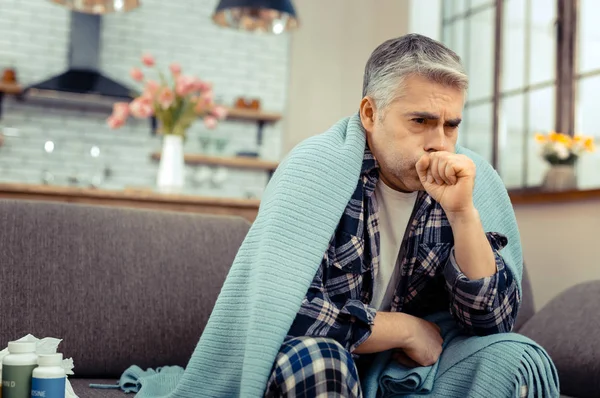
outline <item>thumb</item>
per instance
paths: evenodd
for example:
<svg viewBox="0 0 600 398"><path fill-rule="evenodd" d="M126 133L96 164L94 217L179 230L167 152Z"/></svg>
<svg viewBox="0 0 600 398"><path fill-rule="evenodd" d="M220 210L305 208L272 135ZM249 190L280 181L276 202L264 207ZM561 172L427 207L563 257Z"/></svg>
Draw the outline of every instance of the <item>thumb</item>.
<svg viewBox="0 0 600 398"><path fill-rule="evenodd" d="M415 167L418 175L421 178L426 178L426 174L431 162L430 159L429 154L425 153L421 157L417 162Z"/></svg>

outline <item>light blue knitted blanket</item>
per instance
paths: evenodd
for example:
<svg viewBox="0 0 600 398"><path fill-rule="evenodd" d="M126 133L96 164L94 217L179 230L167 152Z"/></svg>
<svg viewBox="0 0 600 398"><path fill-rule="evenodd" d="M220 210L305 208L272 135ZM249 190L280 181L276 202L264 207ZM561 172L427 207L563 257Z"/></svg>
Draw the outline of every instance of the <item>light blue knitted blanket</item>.
<svg viewBox="0 0 600 398"><path fill-rule="evenodd" d="M377 355L362 384L364 396L368 398L381 397L407 397L416 398L425 395L432 397L462 397L479 398L502 397L521 397L522 387L526 385L527 397L559 397L559 383L557 371L546 351L527 337L513 333L504 333L481 337L467 335L458 326L448 311L432 315L426 319L439 325L444 339L443 351L438 361L433 366L413 368L406 368L391 358L391 350Z"/></svg>
<svg viewBox="0 0 600 398"><path fill-rule="evenodd" d="M266 188L256 220L253 224L237 255L205 329L183 375L179 380L162 380L160 373L149 378L143 383L138 398L172 397L177 398L262 397L275 358L315 274L330 240L359 179L366 140L359 116L355 115L338 122L325 133L309 138L299 145L284 159ZM470 156L477 165L474 199L486 231L494 231L507 235L509 242L502 253L520 288L522 272L522 258L519 234L509 197L499 176L482 158L462 147L456 151ZM459 381L470 382L472 372L464 370ZM491 374L489 382L501 382L506 375ZM164 394L165 385L176 386L170 394Z"/></svg>

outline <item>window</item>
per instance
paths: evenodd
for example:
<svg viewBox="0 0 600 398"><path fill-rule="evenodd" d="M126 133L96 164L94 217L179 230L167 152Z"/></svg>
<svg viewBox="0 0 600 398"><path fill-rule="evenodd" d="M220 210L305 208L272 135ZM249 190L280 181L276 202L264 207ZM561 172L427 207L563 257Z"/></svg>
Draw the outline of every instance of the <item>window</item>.
<svg viewBox="0 0 600 398"><path fill-rule="evenodd" d="M465 109L464 124L461 128L459 143L474 150L489 160L498 171L509 189L540 186L547 166L539 155L539 148L532 138L535 132L555 130L571 134L578 133L600 137L600 128L594 119L600 90L600 26L594 17L600 14L600 2L596 0L443 0L443 42L460 55L470 78L470 87ZM597 156L583 156L578 163L579 187L600 186L600 161Z"/></svg>
<svg viewBox="0 0 600 398"><path fill-rule="evenodd" d="M598 107L600 96L600 25L597 19L600 12L600 3L596 0L579 0L579 13L577 41L578 54L577 59L577 66L575 74L575 133L594 136L600 140L600 127L597 121ZM578 176L580 188L597 188L600 184L600 158L596 155L589 155L579 159Z"/></svg>
<svg viewBox="0 0 600 398"><path fill-rule="evenodd" d="M460 56L470 78L470 86L459 136L459 143L479 153L491 162L493 155L493 139L490 133L492 131L494 68L495 53L493 44L494 38L495 1L486 1L464 0L449 0L444 2L444 11L443 28L444 42Z"/></svg>

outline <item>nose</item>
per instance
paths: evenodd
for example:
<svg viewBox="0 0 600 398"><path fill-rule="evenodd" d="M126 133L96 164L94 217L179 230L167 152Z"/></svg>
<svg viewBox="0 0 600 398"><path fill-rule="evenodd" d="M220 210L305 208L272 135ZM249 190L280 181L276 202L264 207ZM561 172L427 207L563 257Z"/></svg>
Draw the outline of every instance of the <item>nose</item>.
<svg viewBox="0 0 600 398"><path fill-rule="evenodd" d="M444 151L446 146L446 137L443 126L430 130L427 134L425 141L424 151L429 152Z"/></svg>

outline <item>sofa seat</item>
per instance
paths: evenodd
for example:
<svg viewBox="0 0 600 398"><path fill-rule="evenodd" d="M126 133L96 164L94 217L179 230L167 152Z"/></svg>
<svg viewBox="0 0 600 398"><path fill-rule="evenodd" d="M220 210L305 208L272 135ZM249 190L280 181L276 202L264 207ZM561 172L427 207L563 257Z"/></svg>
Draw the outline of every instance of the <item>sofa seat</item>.
<svg viewBox="0 0 600 398"><path fill-rule="evenodd" d="M89 387L90 384L103 384L116 385L118 380L114 379L97 379L75 378L69 378L69 382L70 382L76 395L81 398L116 398L133 397L133 394L124 394L121 389L98 389Z"/></svg>

